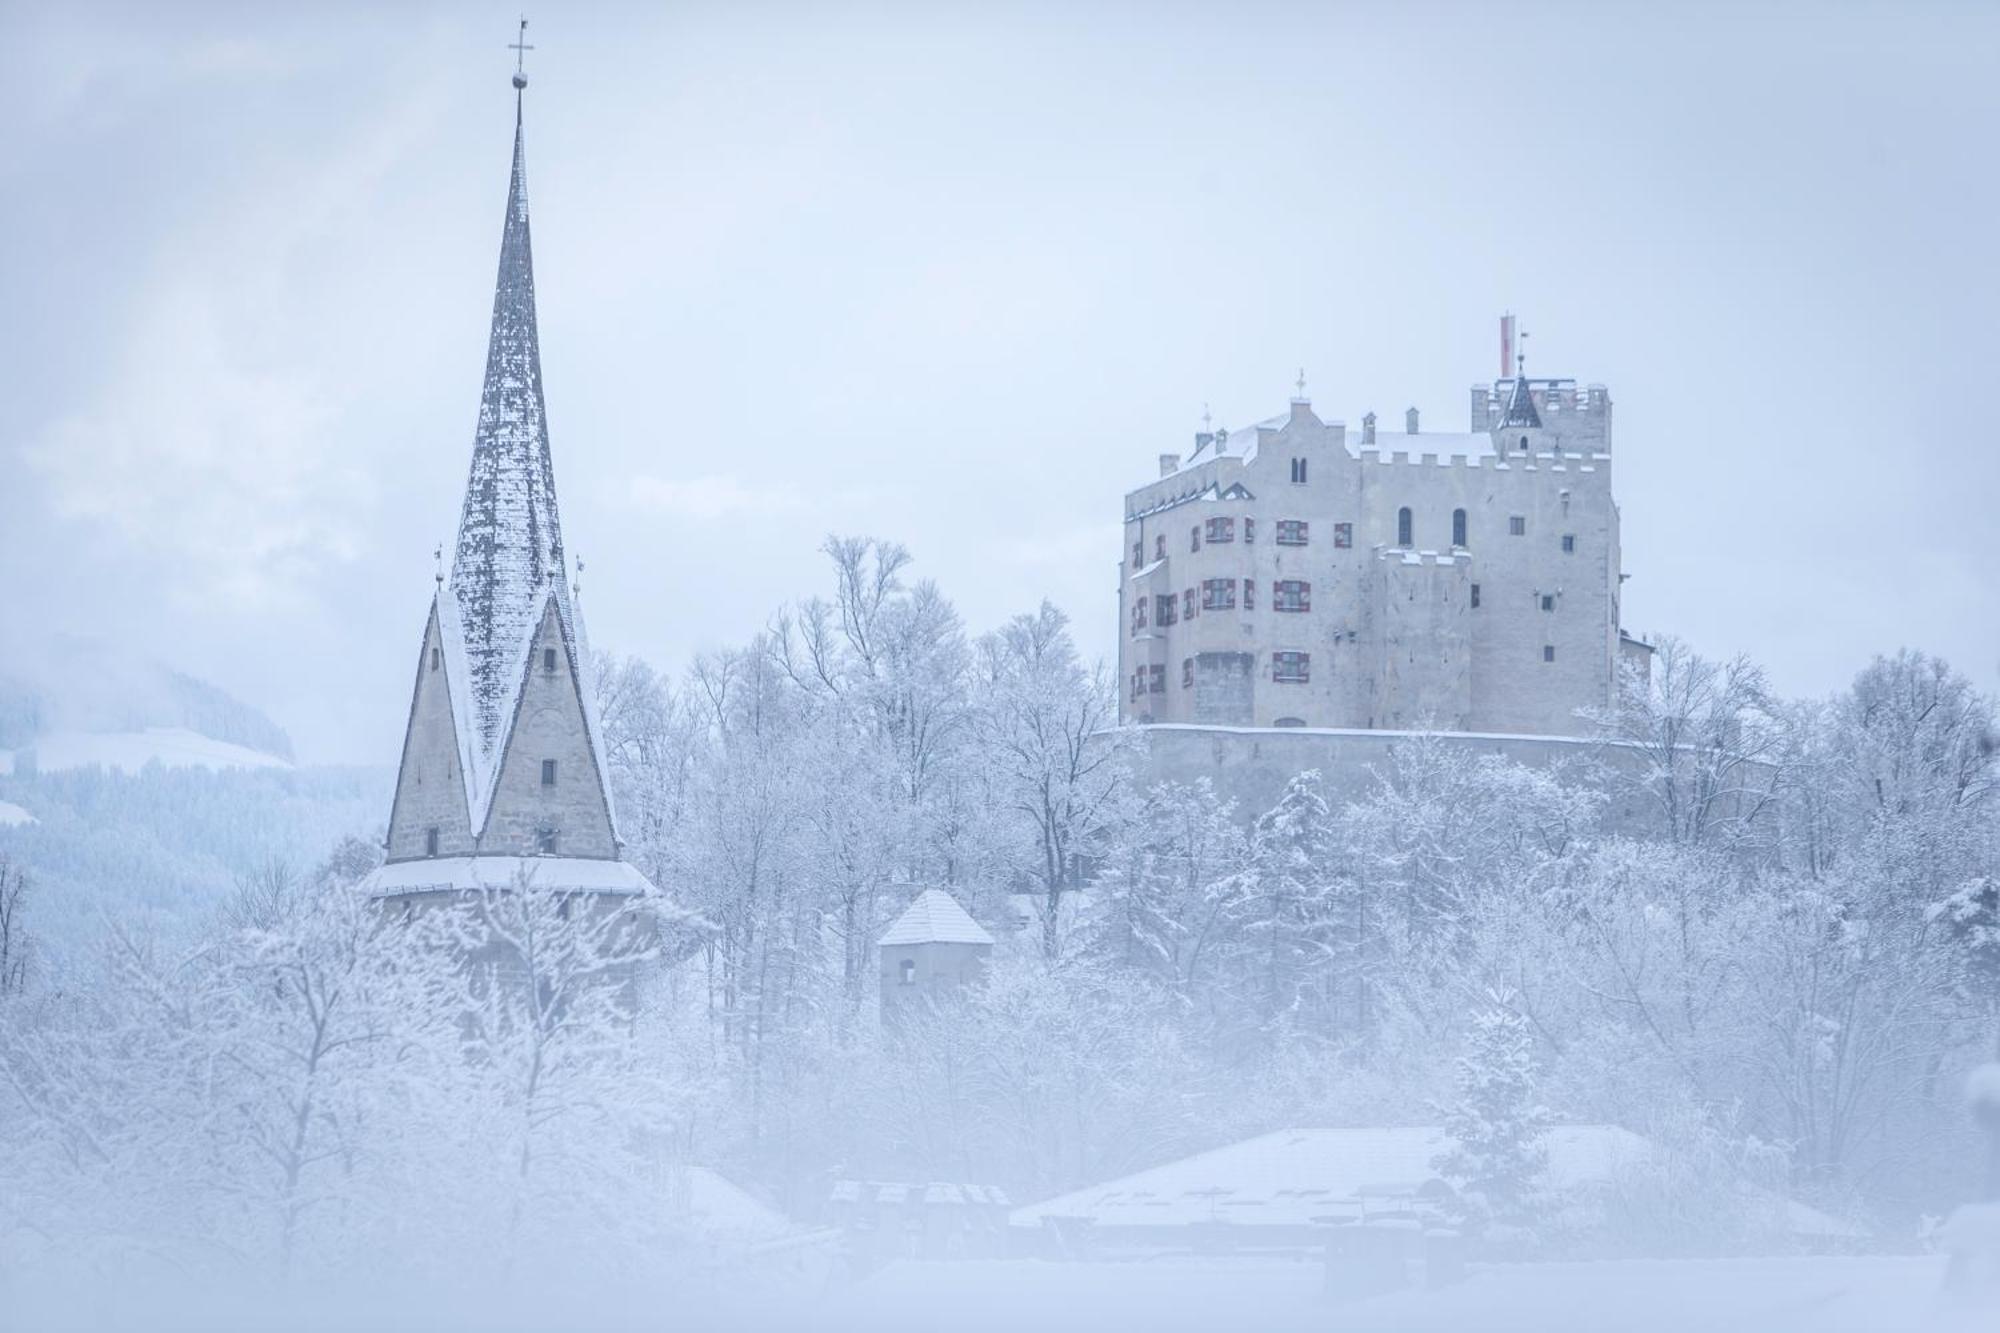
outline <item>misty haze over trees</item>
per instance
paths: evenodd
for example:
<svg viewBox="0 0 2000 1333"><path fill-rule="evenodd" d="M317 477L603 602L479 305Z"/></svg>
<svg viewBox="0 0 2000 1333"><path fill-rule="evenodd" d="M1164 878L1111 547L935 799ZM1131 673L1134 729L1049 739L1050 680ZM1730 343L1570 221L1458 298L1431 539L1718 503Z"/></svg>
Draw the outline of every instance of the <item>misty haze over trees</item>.
<svg viewBox="0 0 2000 1333"><path fill-rule="evenodd" d="M1061 615L1047 605L976 635L893 542L830 539L830 592L783 609L762 635L669 677L638 659L602 660L595 683L629 855L675 904L643 955L612 945L620 926L532 891L490 894L473 915L388 924L350 889L381 857L372 840L350 836L304 865L271 859L181 922L107 911L94 941L52 962L34 944L49 905L32 829L0 830L0 1261L6 1271L200 1280L377 1273L389 1284L443 1267L476 1285L534 1256L576 1275L688 1271L712 1251L677 1205L693 1167L718 1168L808 1227L836 1178L979 1181L1030 1201L1279 1127L1442 1123L1458 1145L1438 1169L1461 1187L1460 1219L1498 1255L1537 1258L1785 1253L1796 1246L1765 1202L1788 1195L1903 1245L1976 1189L1987 1151L1963 1100L1968 1071L2000 1054L1995 704L1944 663L1911 651L1876 659L1832 700L1775 698L1756 666L1668 640L1568 768L1528 769L1435 736L1411 736L1367 790L1343 795L1304 772L1270 810L1238 811L1203 779L1144 785L1142 736L1113 728L1115 683L1077 655ZM875 938L919 888L945 887L1002 941L984 980L895 1028L877 1022ZM1658 1143L1661 1157L1586 1206L1536 1185L1541 1137L1551 1123L1617 1123ZM0 780L0 798L23 802L104 787L79 844L116 829L122 800L202 803L243 776L153 772L122 785L100 773ZM532 985L487 985L454 930L516 940ZM105 885L109 906L143 889Z"/></svg>

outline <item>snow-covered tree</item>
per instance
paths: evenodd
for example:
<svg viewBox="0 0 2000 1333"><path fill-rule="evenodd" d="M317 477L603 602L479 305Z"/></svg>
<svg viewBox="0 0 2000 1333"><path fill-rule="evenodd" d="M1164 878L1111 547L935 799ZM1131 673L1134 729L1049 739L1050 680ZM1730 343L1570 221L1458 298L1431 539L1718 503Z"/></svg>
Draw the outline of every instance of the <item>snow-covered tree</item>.
<svg viewBox="0 0 2000 1333"><path fill-rule="evenodd" d="M1489 1003L1472 1014L1464 1052L1457 1061L1454 1100L1444 1108L1444 1129L1451 1146L1435 1162L1436 1169L1457 1187L1468 1223L1495 1230L1502 1243L1510 1244L1531 1233L1540 1213L1541 1178L1547 1166L1546 1135L1554 1119L1540 1097L1534 1036L1526 1020L1513 1008L1509 997L1496 992L1488 997Z"/></svg>

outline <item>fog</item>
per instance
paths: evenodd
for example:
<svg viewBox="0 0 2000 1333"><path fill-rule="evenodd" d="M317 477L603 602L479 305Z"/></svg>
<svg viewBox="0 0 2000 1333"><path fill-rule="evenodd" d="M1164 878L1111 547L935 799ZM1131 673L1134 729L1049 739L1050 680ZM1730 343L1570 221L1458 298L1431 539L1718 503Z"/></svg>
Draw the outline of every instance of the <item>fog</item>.
<svg viewBox="0 0 2000 1333"><path fill-rule="evenodd" d="M2000 1309L2000 617L1985 544L1999 476L1976 420L1992 339L1990 13L1970 10L1302 8L593 10L517 23L483 8L294 10L11 7L0 32L28 65L0 94L19 129L0 152L12 411L0 447L0 1327L11 1329L901 1329L1840 1330L1989 1328ZM1255 422L1291 398L1293 423L1419 406L1454 432L1502 309L1524 311L1537 373L1609 383L1620 429L1586 447L1539 421L1452 468L1478 479L1442 553L1396 536L1360 478L1375 437L1317 435L1257 543ZM1169 589L1166 538L1118 521L1207 412L1240 441L1188 463ZM1577 532L1541 531L1503 501L1546 485ZM492 268L516 106L526 147ZM1528 586L1527 550L1565 561L1566 593Z"/></svg>

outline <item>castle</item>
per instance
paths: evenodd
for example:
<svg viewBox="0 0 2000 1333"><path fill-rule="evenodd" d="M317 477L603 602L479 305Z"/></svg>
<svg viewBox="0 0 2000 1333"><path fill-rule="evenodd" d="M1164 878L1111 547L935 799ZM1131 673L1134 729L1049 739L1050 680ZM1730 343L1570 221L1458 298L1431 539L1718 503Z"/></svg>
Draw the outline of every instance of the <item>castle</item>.
<svg viewBox="0 0 2000 1333"><path fill-rule="evenodd" d="M588 646L578 594L566 567L541 380L521 113L525 76L517 71L513 153L482 399L449 579L439 569L417 659L406 736L389 822L386 862L362 886L381 899L407 905L521 881L605 900L651 892L651 884L623 858L591 683Z"/></svg>
<svg viewBox="0 0 2000 1333"><path fill-rule="evenodd" d="M1502 321L1501 378L1472 388L1469 431L1424 432L1412 407L1399 434L1380 430L1371 411L1356 432L1316 415L1301 383L1287 413L1239 431L1202 431L1190 455L1161 455L1158 478L1126 495L1120 586L1122 721L1139 724L1468 732L1513 736L1576 736L1587 730L1577 712L1612 704L1622 660L1645 664L1648 648L1621 633L1619 512L1612 496L1612 403L1604 386L1528 377L1515 361L1512 317Z"/></svg>

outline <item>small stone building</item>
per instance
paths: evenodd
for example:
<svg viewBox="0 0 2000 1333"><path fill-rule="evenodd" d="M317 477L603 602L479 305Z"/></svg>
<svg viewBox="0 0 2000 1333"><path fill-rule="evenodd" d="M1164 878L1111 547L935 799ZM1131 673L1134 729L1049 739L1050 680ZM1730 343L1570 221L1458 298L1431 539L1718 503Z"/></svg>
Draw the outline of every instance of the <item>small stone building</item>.
<svg viewBox="0 0 2000 1333"><path fill-rule="evenodd" d="M993 936L979 925L949 893L929 888L919 894L879 940L881 1009L885 1023L921 1000L935 1002L953 994L962 985L982 975L995 943Z"/></svg>

